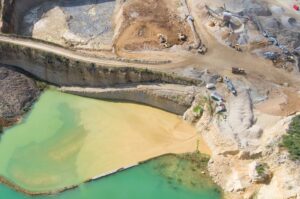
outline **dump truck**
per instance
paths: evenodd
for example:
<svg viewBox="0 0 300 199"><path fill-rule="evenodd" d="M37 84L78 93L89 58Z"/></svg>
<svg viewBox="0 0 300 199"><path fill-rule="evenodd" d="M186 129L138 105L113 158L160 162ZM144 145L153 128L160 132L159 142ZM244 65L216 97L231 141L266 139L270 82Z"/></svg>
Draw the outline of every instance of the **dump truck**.
<svg viewBox="0 0 300 199"><path fill-rule="evenodd" d="M216 85L213 83L207 83L206 86L207 89L211 90L216 88Z"/></svg>
<svg viewBox="0 0 300 199"><path fill-rule="evenodd" d="M228 90L234 95L237 95L237 92L231 80L227 77L225 77L224 81L227 86Z"/></svg>
<svg viewBox="0 0 300 199"><path fill-rule="evenodd" d="M264 57L270 60L275 61L280 57L280 54L276 52L267 52L263 53Z"/></svg>
<svg viewBox="0 0 300 199"><path fill-rule="evenodd" d="M212 92L211 94L211 98L216 101L223 102L225 101L223 97L218 93L216 92Z"/></svg>
<svg viewBox="0 0 300 199"><path fill-rule="evenodd" d="M244 75L246 74L245 70L242 68L236 67L232 67L232 72L233 74Z"/></svg>
<svg viewBox="0 0 300 199"><path fill-rule="evenodd" d="M227 111L226 107L224 103L222 103L218 104L218 106L216 108L215 112L218 113L222 113Z"/></svg>

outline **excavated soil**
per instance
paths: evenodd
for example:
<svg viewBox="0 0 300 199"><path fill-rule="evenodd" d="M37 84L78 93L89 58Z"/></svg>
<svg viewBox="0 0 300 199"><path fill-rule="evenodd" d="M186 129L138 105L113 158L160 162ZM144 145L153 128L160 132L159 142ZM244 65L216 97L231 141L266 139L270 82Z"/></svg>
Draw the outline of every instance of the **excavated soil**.
<svg viewBox="0 0 300 199"><path fill-rule="evenodd" d="M123 15L124 19L124 23L120 31L121 33L119 37L116 42L116 46L118 50L122 49L129 50L157 50L165 48L159 43L158 34L162 34L166 36L169 44L174 45L182 44L182 42L178 40L178 33L182 33L187 35L190 39L191 31L188 25L185 20L185 16L180 13L180 9L183 5L178 0L170 2L165 0L146 0L142 1L136 0L132 0L124 5Z"/></svg>
<svg viewBox="0 0 300 199"><path fill-rule="evenodd" d="M36 84L33 80L26 76L10 68L0 66L0 94L1 92L0 99L0 126L6 126L10 125L18 120L21 115L27 110L29 109L32 104L39 95L40 91Z"/></svg>

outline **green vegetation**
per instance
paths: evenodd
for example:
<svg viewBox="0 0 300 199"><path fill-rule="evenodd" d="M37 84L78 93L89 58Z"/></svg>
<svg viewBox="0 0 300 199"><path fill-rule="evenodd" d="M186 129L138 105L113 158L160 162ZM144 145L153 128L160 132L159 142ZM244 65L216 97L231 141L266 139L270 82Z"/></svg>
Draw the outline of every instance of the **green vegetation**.
<svg viewBox="0 0 300 199"><path fill-rule="evenodd" d="M196 164L198 169L207 170L207 165L210 158L210 156L202 153L198 151L197 151L193 153L188 153L177 155L176 156L177 158L192 162L192 163Z"/></svg>
<svg viewBox="0 0 300 199"><path fill-rule="evenodd" d="M208 155L203 154L199 152L195 152L193 153L189 153L174 155L167 155L162 158L158 158L156 163L154 167L157 172L166 179L170 185L176 189L178 189L174 182L183 186L192 191L198 191L204 189L210 189L210 193L217 193L220 195L222 195L221 189L212 181L207 168L208 162L210 158Z"/></svg>
<svg viewBox="0 0 300 199"><path fill-rule="evenodd" d="M198 114L200 118L201 117L204 111L203 107L199 105L198 104L195 108L194 106L193 112L197 114L197 116Z"/></svg>
<svg viewBox="0 0 300 199"><path fill-rule="evenodd" d="M205 96L201 98L198 103L193 109L193 111L197 116L197 118L201 118L204 112L204 111L208 111L209 115L212 116L213 116L215 109L214 104L213 106L213 102L210 97L206 96Z"/></svg>
<svg viewBox="0 0 300 199"><path fill-rule="evenodd" d="M265 173L267 166L267 164L263 163L265 164L261 164L256 167L256 171L259 175L263 175Z"/></svg>
<svg viewBox="0 0 300 199"><path fill-rule="evenodd" d="M207 108L211 116L213 116L215 111L215 107L213 106L213 102L211 98L209 97L204 97L204 100L207 105Z"/></svg>
<svg viewBox="0 0 300 199"><path fill-rule="evenodd" d="M288 149L290 156L292 160L300 160L300 115L299 115L295 117L294 117L291 123L287 132L288 132L288 134L283 136L282 146Z"/></svg>
<svg viewBox="0 0 300 199"><path fill-rule="evenodd" d="M38 88L42 91L46 89L47 87L48 89L48 84L45 82L40 81L36 81L36 84Z"/></svg>
<svg viewBox="0 0 300 199"><path fill-rule="evenodd" d="M256 190L251 198L252 199L257 199L258 197L258 190Z"/></svg>

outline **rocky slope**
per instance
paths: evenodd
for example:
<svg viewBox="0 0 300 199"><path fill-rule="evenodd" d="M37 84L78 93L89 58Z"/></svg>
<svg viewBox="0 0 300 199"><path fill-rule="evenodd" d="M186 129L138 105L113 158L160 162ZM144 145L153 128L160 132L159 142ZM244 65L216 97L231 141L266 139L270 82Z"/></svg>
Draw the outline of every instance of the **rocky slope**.
<svg viewBox="0 0 300 199"><path fill-rule="evenodd" d="M202 134L210 149L213 152L208 165L208 169L215 182L221 186L225 192L226 198L235 199L249 199L253 198L264 199L270 198L275 199L298 199L300 196L300 171L299 162L290 160L288 153L281 145L282 136L285 135L293 116L286 117L278 116L274 116L262 113L253 107L252 102L252 98L248 90L239 89L238 95L226 98L227 113L214 114L215 102L207 100L210 97L202 97L206 95L201 93L196 97L191 108L184 114L184 119L195 123L198 131ZM196 114L197 107L202 107L200 116Z"/></svg>
<svg viewBox="0 0 300 199"><path fill-rule="evenodd" d="M28 77L10 68L5 67L0 65L0 94L1 92L0 99L0 124L3 126L7 126L17 121L24 112L29 109L32 104L39 95L40 91L35 81Z"/></svg>
<svg viewBox="0 0 300 199"><path fill-rule="evenodd" d="M190 107L193 101L195 95L203 90L195 86L187 86L172 84L153 84L150 83L146 84L129 84L121 86L116 87L102 88L93 88L71 87L62 87L61 90L68 93L77 95L99 99L118 100L127 101L144 104L162 109L176 114L181 115Z"/></svg>

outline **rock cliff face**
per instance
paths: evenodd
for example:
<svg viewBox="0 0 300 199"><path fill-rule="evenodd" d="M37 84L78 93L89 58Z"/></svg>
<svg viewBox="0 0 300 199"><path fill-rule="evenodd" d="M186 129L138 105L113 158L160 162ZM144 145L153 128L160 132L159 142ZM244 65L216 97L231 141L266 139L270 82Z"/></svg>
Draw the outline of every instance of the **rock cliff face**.
<svg viewBox="0 0 300 199"><path fill-rule="evenodd" d="M12 16L14 6L15 2L16 1L5 0L1 0L0 5L0 26L1 32L13 32L13 30L11 30Z"/></svg>
<svg viewBox="0 0 300 199"><path fill-rule="evenodd" d="M112 88L87 88L65 87L61 88L62 91L73 94L88 97L99 99L118 100L122 100L145 104L165 110L176 114L181 115L190 107L196 94L202 90L194 86L186 86L170 84L145 84L143 85L127 85L122 87Z"/></svg>
<svg viewBox="0 0 300 199"><path fill-rule="evenodd" d="M28 72L38 78L56 85L63 86L99 87L104 87L130 83L150 83L148 82L177 84L190 85L195 85L202 84L202 81L183 77L179 77L175 75L146 69L130 67L117 67L101 65L90 62L83 61L63 56L62 55L33 48L21 46L16 44L2 42L0 45L0 63L18 67Z"/></svg>
<svg viewBox="0 0 300 199"><path fill-rule="evenodd" d="M0 99L0 126L7 126L17 121L22 114L29 108L38 96L40 92L36 84L33 80L26 76L10 68L5 68L7 67L0 66L0 94L1 92Z"/></svg>
<svg viewBox="0 0 300 199"><path fill-rule="evenodd" d="M42 3L48 1L46 0L28 0L24 1L16 0L1 0L0 4L0 8L1 26L1 32L8 33L18 33L19 27L20 22L26 12L27 11L36 6Z"/></svg>
<svg viewBox="0 0 300 199"><path fill-rule="evenodd" d="M252 101L253 101L248 89L243 88L239 88L237 96L229 96L226 98L227 112L220 114L212 114L211 111L215 105L211 105L211 102L206 99L207 93L198 91L191 108L186 111L184 115L184 119L195 124L199 133L201 133L204 139L212 152L211 158L208 165L209 172L215 182L223 188L226 198L235 199L250 199L254 198L261 199L281 199L300 198L300 172L299 161L292 161L289 157L288 152L281 147L281 143L282 137L286 132L293 116L287 117L274 116L262 113L253 106ZM220 93L223 90L218 88Z"/></svg>

